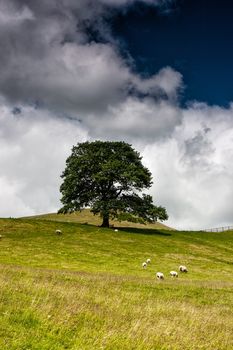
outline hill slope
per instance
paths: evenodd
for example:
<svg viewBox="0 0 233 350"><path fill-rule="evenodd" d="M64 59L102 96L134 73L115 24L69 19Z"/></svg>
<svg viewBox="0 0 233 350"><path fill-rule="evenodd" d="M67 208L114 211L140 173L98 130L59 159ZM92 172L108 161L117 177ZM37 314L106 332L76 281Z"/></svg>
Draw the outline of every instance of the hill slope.
<svg viewBox="0 0 233 350"><path fill-rule="evenodd" d="M101 225L102 221L102 220L99 215L93 215L93 213L91 213L89 209L85 209L80 212L76 212L71 214L62 214L52 213L39 215L28 217L26 218L33 219L40 219L56 221L65 222L70 222L94 225L99 226ZM146 228L154 229L158 229L173 230L173 228L171 228L159 222L157 222L154 224L146 224L146 225L123 221L120 222L116 220L110 220L110 222L111 226L118 227L133 227L145 229Z"/></svg>
<svg viewBox="0 0 233 350"><path fill-rule="evenodd" d="M34 350L123 349L155 350L176 349L188 350L205 349L233 349L233 317L232 313L233 301L233 276L232 272L233 260L233 232L215 233L186 232L129 228L119 229L118 232L89 225L33 219L0 219L0 233L3 237L0 241L0 320L1 324L0 337L0 350L30 349ZM187 274L179 275L178 279L171 279L168 271L177 269L180 263L186 264L190 270ZM155 271L162 271L165 275L165 281L156 281ZM144 271L140 265L147 258L151 258L151 263ZM55 233L55 229L61 229L63 234L58 237Z"/></svg>

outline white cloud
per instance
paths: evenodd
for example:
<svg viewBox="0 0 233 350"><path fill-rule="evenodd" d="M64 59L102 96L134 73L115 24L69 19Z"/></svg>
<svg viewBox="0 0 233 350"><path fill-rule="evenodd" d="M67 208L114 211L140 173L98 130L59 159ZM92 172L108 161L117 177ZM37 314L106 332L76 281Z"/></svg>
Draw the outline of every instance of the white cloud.
<svg viewBox="0 0 233 350"><path fill-rule="evenodd" d="M17 183L11 182L4 176L0 178L0 187L1 191L0 200L0 209L1 217L21 216L26 215L33 215L33 211L31 207L24 203L22 199L17 195L20 191L20 185Z"/></svg>
<svg viewBox="0 0 233 350"><path fill-rule="evenodd" d="M194 105L185 110L181 111L183 115L182 124L175 129L170 139L155 143L146 147L144 153L147 163L153 171L155 182L153 189L154 195L157 200L168 208L170 215L169 223L175 227L184 229L189 228L201 229L225 225L231 225L233 220L233 204L231 200L233 193L233 164L231 160L233 155L233 108L223 109L219 107L210 107L206 104L202 105ZM154 153L154 157L150 156Z"/></svg>
<svg viewBox="0 0 233 350"><path fill-rule="evenodd" d="M165 67L158 72L158 73L151 77L147 79L143 79L138 76L134 76L132 79L134 83L137 87L140 92L148 94L154 96L159 96L163 97L165 96L171 100L175 101L178 97L179 92L183 85L182 76L181 74L170 67Z"/></svg>
<svg viewBox="0 0 233 350"><path fill-rule="evenodd" d="M138 138L146 142L152 142L156 139L167 137L172 133L174 129L181 121L181 115L179 110L176 106L171 104L167 101L155 101L151 98L144 98L142 99L130 97L123 102L115 106L110 106L103 118L102 123L100 118L93 118L93 115L86 119L86 124L89 128L93 127L92 131L92 135L96 137L106 138L123 139L134 141Z"/></svg>
<svg viewBox="0 0 233 350"><path fill-rule="evenodd" d="M10 106L5 106L0 108L0 128L1 132L0 145L0 184L1 188L0 195L0 216L8 216L29 215L35 213L54 211L59 208L59 186L61 181L60 176L65 166L65 160L69 154L73 144L85 141L87 137L87 132L76 122L63 119L55 119L53 115L48 111L36 110L31 107L22 107L22 113L14 115Z"/></svg>

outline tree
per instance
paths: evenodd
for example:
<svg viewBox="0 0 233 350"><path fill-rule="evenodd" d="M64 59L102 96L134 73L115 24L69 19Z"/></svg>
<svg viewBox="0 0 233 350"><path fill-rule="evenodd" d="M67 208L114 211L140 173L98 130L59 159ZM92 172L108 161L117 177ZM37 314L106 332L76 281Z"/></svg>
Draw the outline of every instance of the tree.
<svg viewBox="0 0 233 350"><path fill-rule="evenodd" d="M152 196L145 194L140 195L143 189L148 189L152 183L152 177L150 171L142 164L140 155L128 144L124 142L109 142L97 141L80 143L73 147L71 155L66 159L66 168L62 174L63 182L60 188L63 206L58 213L65 213L80 210L89 206L94 214L100 214L103 220L102 227L109 227L109 218L113 219L124 220L143 223L148 222L154 222L158 219L165 220L168 218L165 208L153 206Z"/></svg>

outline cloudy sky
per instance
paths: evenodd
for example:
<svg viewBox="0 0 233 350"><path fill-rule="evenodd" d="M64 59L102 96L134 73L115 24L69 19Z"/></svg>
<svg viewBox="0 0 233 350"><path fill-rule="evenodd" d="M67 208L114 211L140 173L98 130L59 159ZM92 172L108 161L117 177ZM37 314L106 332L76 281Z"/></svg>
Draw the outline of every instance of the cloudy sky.
<svg viewBox="0 0 233 350"><path fill-rule="evenodd" d="M0 217L15 217L56 211L60 206L60 176L65 166L65 160L70 153L72 145L87 140L123 140L130 143L142 154L144 163L152 171L154 182L151 192L156 204L165 206L170 216L168 224L176 228L189 229L216 227L233 224L233 73L232 65L233 59L233 6L230 1L162 0L0 0Z"/></svg>

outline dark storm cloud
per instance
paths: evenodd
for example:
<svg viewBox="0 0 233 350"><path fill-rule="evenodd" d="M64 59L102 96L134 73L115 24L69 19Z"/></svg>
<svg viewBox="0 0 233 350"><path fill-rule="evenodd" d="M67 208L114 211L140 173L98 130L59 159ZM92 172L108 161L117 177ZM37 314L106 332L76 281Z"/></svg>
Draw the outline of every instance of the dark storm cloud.
<svg viewBox="0 0 233 350"><path fill-rule="evenodd" d="M109 4L120 6L132 3L134 1L113 1L106 6L106 1L81 0L77 2L73 0L61 1L44 1L37 2L29 0L19 1L15 0L11 2L5 1L1 2L0 33L0 44L2 49L0 57L0 93L15 103L33 103L37 101L49 109L80 114L93 113L103 116L109 107L123 102L130 91L141 92L146 95L163 96L168 99L173 98L177 93L177 87L181 85L181 76L172 70L151 78L144 80L132 73L128 63L119 54L106 21L102 20L109 10ZM90 42L87 30L87 23L91 24L102 36L110 40L104 43ZM168 79L170 74L171 80L166 82L166 74ZM157 4L156 0L147 2Z"/></svg>

